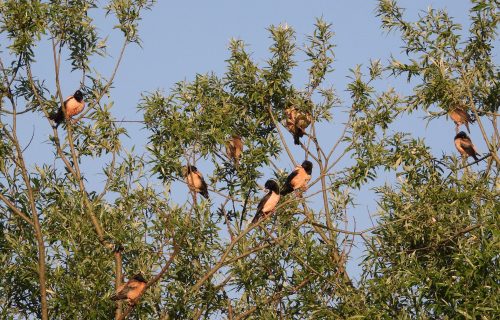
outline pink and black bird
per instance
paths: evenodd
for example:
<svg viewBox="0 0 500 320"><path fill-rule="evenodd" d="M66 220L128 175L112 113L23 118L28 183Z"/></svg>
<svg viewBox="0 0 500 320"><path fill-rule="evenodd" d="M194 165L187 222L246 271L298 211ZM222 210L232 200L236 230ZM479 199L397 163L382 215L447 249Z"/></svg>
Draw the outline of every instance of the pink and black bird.
<svg viewBox="0 0 500 320"><path fill-rule="evenodd" d="M229 159L233 160L234 166L237 169L239 166L239 160L241 156L243 149L243 144L242 139L240 136L234 135L227 141L226 142L226 153Z"/></svg>
<svg viewBox="0 0 500 320"><path fill-rule="evenodd" d="M68 97L64 102L64 106L66 113L66 119L69 119L83 111L85 104L83 97L83 93L78 89L73 95ZM57 112L50 114L49 118L56 123L56 129L65 119L64 112L62 107L60 107Z"/></svg>
<svg viewBox="0 0 500 320"><path fill-rule="evenodd" d="M307 186L307 184L311 178L312 171L313 165L310 161L306 160L300 165L296 167L288 177L280 193L283 196L288 194L298 189L302 189L304 190Z"/></svg>
<svg viewBox="0 0 500 320"><path fill-rule="evenodd" d="M448 112L448 114L450 117L454 122L456 126L455 128L457 133L458 133L460 125L462 125L462 124L466 126L468 132L470 133L469 123L473 123L474 119L471 117L467 111L460 107L458 107Z"/></svg>
<svg viewBox="0 0 500 320"><path fill-rule="evenodd" d="M252 223L256 223L262 218L267 216L273 213L280 199L279 188L277 183L273 180L267 180L265 184L265 188L269 191L259 203L257 208L257 212L255 216L252 221Z"/></svg>
<svg viewBox="0 0 500 320"><path fill-rule="evenodd" d="M293 136L295 145L300 145L300 139L305 133L305 129L311 124L312 120L311 114L307 112L300 111L293 107L291 107L285 110L286 119L285 124L286 127Z"/></svg>
<svg viewBox="0 0 500 320"><path fill-rule="evenodd" d="M115 294L111 296L111 300L115 301L120 300L127 300L128 304L132 305L136 303L138 298L144 290L146 286L147 282L142 275L141 273L134 275L132 279L130 279L127 283L123 284L117 288L117 290Z"/></svg>
<svg viewBox="0 0 500 320"><path fill-rule="evenodd" d="M183 167L183 175L190 190L194 192L199 193L208 200L209 198L207 185L202 175L195 166L189 165Z"/></svg>
<svg viewBox="0 0 500 320"><path fill-rule="evenodd" d="M462 156L462 157L467 158L471 155L477 162L479 153L469 137L467 135L465 132L461 131L455 136L454 141L456 148Z"/></svg>

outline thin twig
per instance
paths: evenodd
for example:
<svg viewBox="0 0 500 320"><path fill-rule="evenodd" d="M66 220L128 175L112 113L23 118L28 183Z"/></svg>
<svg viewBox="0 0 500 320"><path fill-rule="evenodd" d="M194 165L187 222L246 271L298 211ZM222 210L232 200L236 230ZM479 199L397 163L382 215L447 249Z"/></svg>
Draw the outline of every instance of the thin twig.
<svg viewBox="0 0 500 320"><path fill-rule="evenodd" d="M434 244L424 247L406 250L405 252L410 253L426 250L433 249L435 249L447 243L460 236L476 229L483 226L481 225L483 224L475 224L477 225L472 225L462 229L457 232L449 237L438 242L438 243Z"/></svg>
<svg viewBox="0 0 500 320"><path fill-rule="evenodd" d="M267 305L270 303L280 299L288 295L294 294L308 283L315 277L311 276L309 277L308 277L299 284L296 286L292 288L283 290L275 294L262 302L263 305ZM247 317L254 312L260 307L256 305L256 306L253 307L243 312L234 319L236 320L240 320Z"/></svg>
<svg viewBox="0 0 500 320"><path fill-rule="evenodd" d="M464 165L456 169L456 170L460 170L465 169L488 158L491 156L491 153L489 153L484 156L480 158L479 159L467 164L468 165ZM452 173L456 171L450 170L449 174L447 176L444 180L445 181L449 178Z"/></svg>
<svg viewBox="0 0 500 320"><path fill-rule="evenodd" d="M272 109L270 105L268 105L267 109L272 121L276 128L280 137L282 144L284 147L288 155L294 166L294 167L298 165L286 142L283 134L279 126L279 124L275 119L273 114Z"/></svg>

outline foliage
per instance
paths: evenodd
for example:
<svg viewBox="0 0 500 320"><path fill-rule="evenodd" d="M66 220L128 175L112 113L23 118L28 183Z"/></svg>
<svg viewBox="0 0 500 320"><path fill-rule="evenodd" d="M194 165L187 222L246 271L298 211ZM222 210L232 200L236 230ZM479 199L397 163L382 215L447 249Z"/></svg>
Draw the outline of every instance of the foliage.
<svg viewBox="0 0 500 320"><path fill-rule="evenodd" d="M153 5L143 0L111 0L104 8L94 1L6 1L0 3L0 31L7 42L8 61L0 60L0 262L0 318L87 319L159 318L164 319L210 318L301 319L307 318L390 319L495 319L500 315L498 250L499 244L499 135L497 126L500 70L491 58L498 25L498 4L493 0L473 0L467 37L446 11L430 9L414 22L406 21L404 11L394 0L379 0L377 13L387 31L400 32L406 57L392 59L387 66L374 58L367 67L354 66L347 89L352 100L349 107L342 107L334 89L325 86L334 65L333 27L319 18L303 46L298 44L294 30L287 25L270 26L269 58L261 65L253 61L243 40L231 40L225 74L199 74L191 81L178 82L169 92L155 91L144 93L139 105L149 137L144 155L122 147L126 128L114 118L111 89L125 49L131 44L141 44L138 29L142 13ZM471 166L451 155L435 156L423 139L395 130L395 122L422 110L427 111L431 122L459 105L473 115L490 153L482 159L487 165ZM35 117L40 125L54 125L48 116L63 104L61 85L63 63L80 78L87 106L82 114L52 130L45 147L53 153L31 165L19 136L25 116ZM255 224L248 224L262 195L260 182L273 178L283 185L288 172L277 159L287 158L295 166L304 160L293 158L298 148L315 166L307 191L282 197L274 215ZM107 57L108 39L103 38L92 14L99 10L117 21L114 27L124 40L113 73L106 78L92 68L95 56ZM353 232L339 226L352 218L358 192L374 187L378 208L377 227ZM124 280L141 271L149 283L137 306L130 306L108 299ZM299 147L288 144L292 137L283 124L290 106L312 115L313 120ZM211 199L206 201L186 190L181 171L185 164L197 165L205 175ZM363 241L365 251L360 281L353 281L346 268L354 241ZM49 45L53 52L54 75L34 74L38 45ZM245 147L237 169L223 151L227 138L240 135ZM390 77L411 81L413 93L404 95L391 88L378 93L376 84ZM82 168L89 164L102 167L105 180L97 191L90 182L96 178ZM293 78L298 66L305 65L310 80L298 88ZM317 134L325 123L337 134L334 139ZM383 174L397 178L381 185Z"/></svg>

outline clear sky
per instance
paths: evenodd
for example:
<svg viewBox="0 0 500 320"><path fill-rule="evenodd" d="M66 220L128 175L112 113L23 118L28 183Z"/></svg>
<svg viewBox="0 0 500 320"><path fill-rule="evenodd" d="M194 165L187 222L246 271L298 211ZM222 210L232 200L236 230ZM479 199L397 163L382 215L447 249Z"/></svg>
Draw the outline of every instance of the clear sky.
<svg viewBox="0 0 500 320"><path fill-rule="evenodd" d="M387 34L380 27L380 21L375 15L376 1L362 0L316 0L308 1L286 0L264 0L160 1L146 14L140 25L142 48L132 45L127 49L111 93L111 98L115 104L112 112L118 119L141 120L143 116L136 111L142 93L160 88L167 93L174 83L183 80L192 80L197 73L214 72L221 76L225 70L229 40L234 37L245 41L254 60L262 65L269 56L267 49L271 42L266 28L272 24L276 25L285 22L297 31L297 44L303 43L306 35L312 32L315 18L320 17L333 25L335 47L335 72L329 75L325 84L334 86L345 105L350 105L349 97L345 89L348 82L349 70L357 64L367 65L370 59L380 59L384 62L392 55L401 56L401 44L398 33ZM398 123L398 128L413 132L416 136L425 137L437 158L443 153L456 153L453 143L454 123L443 118L426 125L417 113L411 120ZM467 18L470 2L463 0L431 1L427 0L400 0L400 6L407 8L408 16L412 18L429 6L436 8L447 8L450 14L467 29ZM50 131L48 123L35 117L28 117L26 121L26 136L22 138L27 144L34 129L35 137L28 150L30 163L39 163L44 155L51 156L53 151L48 148L47 141ZM366 209L374 210L372 194L366 191L357 202L361 205L352 214L356 219L358 230L370 224ZM54 81L49 46L41 45L38 51L41 55L35 72L44 75L49 83ZM109 54L116 58L119 49L118 32L108 28L113 22L105 19L101 14L94 13L104 35L110 35ZM140 153L147 142L147 132L138 124L125 124L130 136L125 145L135 145ZM98 166L87 158L82 165L89 172L95 172L95 176L87 174L88 185L98 189L104 179ZM72 94L78 85L81 75L68 73L62 75L64 95ZM409 88L403 80L392 78L383 83L379 83L377 89L383 90L392 86L404 91ZM109 59L99 59L95 59L95 68L105 76L109 76L112 66ZM304 68L297 68L294 84L303 88L307 78ZM321 128L324 141L329 145L327 137L331 134L336 137L333 127ZM356 275L359 271L356 259L349 267ZM288 169L292 165L284 156L281 160L284 169ZM479 138L479 131L475 126L472 130L472 139ZM486 147L478 142L479 151L486 151ZM359 258L362 247L352 253ZM301 160L302 154L297 152L297 158ZM497 50L495 60L499 61ZM188 192L183 189L175 192Z"/></svg>

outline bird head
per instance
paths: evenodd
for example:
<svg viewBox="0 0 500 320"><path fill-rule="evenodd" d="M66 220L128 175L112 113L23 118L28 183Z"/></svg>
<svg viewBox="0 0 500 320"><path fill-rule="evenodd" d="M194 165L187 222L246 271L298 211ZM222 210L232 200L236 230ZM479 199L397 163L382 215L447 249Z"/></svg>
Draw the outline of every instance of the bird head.
<svg viewBox="0 0 500 320"><path fill-rule="evenodd" d="M467 134L463 131L460 132L456 135L454 139L463 139L468 138Z"/></svg>
<svg viewBox="0 0 500 320"><path fill-rule="evenodd" d="M182 167L182 172L183 176L186 176L191 173L196 172L197 172L197 168L196 167L191 165L187 165L187 166Z"/></svg>
<svg viewBox="0 0 500 320"><path fill-rule="evenodd" d="M265 188L268 190L273 191L275 193L279 193L279 187L277 183L273 180L267 180L265 184Z"/></svg>
<svg viewBox="0 0 500 320"><path fill-rule="evenodd" d="M137 273L139 274L134 275L132 279L133 279L140 282L147 283L147 282L143 276L142 273Z"/></svg>
<svg viewBox="0 0 500 320"><path fill-rule="evenodd" d="M306 160L301 164L301 165L308 174L311 175L312 171L313 165L310 161Z"/></svg>
<svg viewBox="0 0 500 320"><path fill-rule="evenodd" d="M83 93L79 90L78 90L74 93L73 97L79 102L81 102L83 99Z"/></svg>

